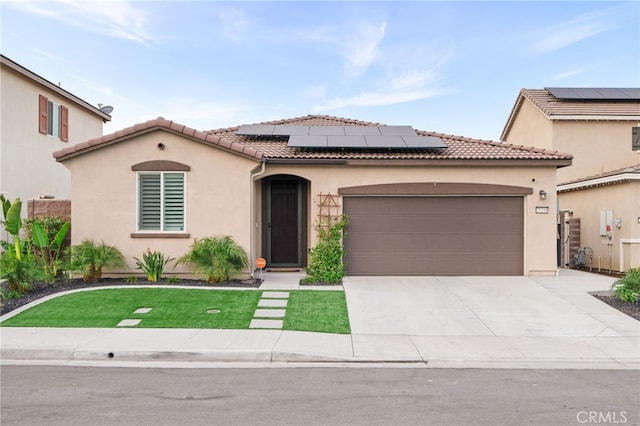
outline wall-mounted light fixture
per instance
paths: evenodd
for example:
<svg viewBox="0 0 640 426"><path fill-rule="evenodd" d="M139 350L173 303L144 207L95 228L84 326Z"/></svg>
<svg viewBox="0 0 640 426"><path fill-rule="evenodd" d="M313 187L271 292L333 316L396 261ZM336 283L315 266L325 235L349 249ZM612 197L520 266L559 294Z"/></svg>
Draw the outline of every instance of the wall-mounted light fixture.
<svg viewBox="0 0 640 426"><path fill-rule="evenodd" d="M540 201L541 200L546 200L547 196L547 195L546 191L545 191L541 189L539 192Z"/></svg>

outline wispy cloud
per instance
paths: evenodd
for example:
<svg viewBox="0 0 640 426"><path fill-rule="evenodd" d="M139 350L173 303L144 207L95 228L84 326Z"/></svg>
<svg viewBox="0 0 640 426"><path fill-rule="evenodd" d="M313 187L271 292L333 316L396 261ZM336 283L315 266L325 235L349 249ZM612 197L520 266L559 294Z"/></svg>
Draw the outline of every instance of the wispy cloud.
<svg viewBox="0 0 640 426"><path fill-rule="evenodd" d="M352 77L361 75L381 57L380 46L385 36L387 25L386 21L374 22L361 19L357 22L351 21L337 25L322 25L302 28L296 31L296 36L289 38L293 40L330 46L331 50L339 53L345 60L344 67L348 75Z"/></svg>
<svg viewBox="0 0 640 426"><path fill-rule="evenodd" d="M554 81L560 80L564 80L579 74L583 73L583 70L579 69L573 69L575 70L570 70L556 74L552 76L551 75L551 80L556 80Z"/></svg>
<svg viewBox="0 0 640 426"><path fill-rule="evenodd" d="M531 50L533 54L546 54L563 48L597 35L609 29L609 25L600 13L580 16L567 22L560 22L542 30L543 35L535 42L531 46Z"/></svg>
<svg viewBox="0 0 640 426"><path fill-rule="evenodd" d="M25 12L39 15L58 20L68 25L77 27L84 30L113 37L132 41L146 45L155 39L147 27L147 17L143 11L135 7L132 2L124 0L100 1L62 0L49 1L19 0L20 1L7 2L6 5L17 8Z"/></svg>
<svg viewBox="0 0 640 426"><path fill-rule="evenodd" d="M379 56L378 48L385 36L386 22L382 22L381 24L377 25L366 23L358 28L356 33L351 37L348 38L344 46L347 59L347 71L353 75L358 75L365 71Z"/></svg>
<svg viewBox="0 0 640 426"><path fill-rule="evenodd" d="M353 96L347 97L337 97L329 99L323 103L315 106L314 111L325 111L354 106L359 107L370 107L391 105L415 101L451 93L451 89L445 87L439 83L441 79L433 70L418 72L409 72L393 78L379 87L373 90L361 92Z"/></svg>
<svg viewBox="0 0 640 426"><path fill-rule="evenodd" d="M218 16L223 34L230 40L236 43L241 42L245 35L247 29L249 25L247 15L241 10L235 8L231 9L221 10L218 14Z"/></svg>

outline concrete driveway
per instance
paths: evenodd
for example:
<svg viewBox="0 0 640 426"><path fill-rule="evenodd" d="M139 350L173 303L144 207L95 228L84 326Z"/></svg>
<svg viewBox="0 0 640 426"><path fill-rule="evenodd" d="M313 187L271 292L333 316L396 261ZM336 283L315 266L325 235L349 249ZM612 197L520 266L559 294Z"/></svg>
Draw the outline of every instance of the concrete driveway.
<svg viewBox="0 0 640 426"><path fill-rule="evenodd" d="M515 337L541 336L556 337L612 337L640 335L640 323L591 296L588 291L608 290L615 279L604 276L571 270L562 270L558 277L345 277L344 285L353 335L470 336L492 336Z"/></svg>

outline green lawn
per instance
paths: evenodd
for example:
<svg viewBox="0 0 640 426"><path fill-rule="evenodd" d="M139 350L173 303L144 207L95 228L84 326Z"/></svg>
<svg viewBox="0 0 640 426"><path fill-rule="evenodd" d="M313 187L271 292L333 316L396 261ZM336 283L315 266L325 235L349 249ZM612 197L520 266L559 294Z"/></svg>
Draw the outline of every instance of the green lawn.
<svg viewBox="0 0 640 426"><path fill-rule="evenodd" d="M350 327L347 312L345 295L343 291L298 290L290 292L287 310L283 328L287 330L322 332L346 334L350 334Z"/></svg>
<svg viewBox="0 0 640 426"><path fill-rule="evenodd" d="M214 290L155 288L120 288L88 291L64 295L35 306L3 322L1 326L30 327L89 327L106 328L115 327L122 319L142 319L136 328L201 328L224 329L248 329L263 291L245 290ZM323 291L301 290L290 292L283 330L293 330L338 333L350 333L344 291ZM139 308L153 308L149 313L133 313ZM220 310L217 314L206 313L211 309Z"/></svg>

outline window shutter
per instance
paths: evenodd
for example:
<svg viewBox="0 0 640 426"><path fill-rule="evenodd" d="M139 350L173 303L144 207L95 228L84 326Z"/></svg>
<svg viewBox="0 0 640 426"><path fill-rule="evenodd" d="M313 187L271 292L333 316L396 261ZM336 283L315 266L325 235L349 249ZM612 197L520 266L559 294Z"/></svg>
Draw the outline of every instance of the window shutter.
<svg viewBox="0 0 640 426"><path fill-rule="evenodd" d="M164 216L163 231L184 231L184 173L164 173Z"/></svg>
<svg viewBox="0 0 640 426"><path fill-rule="evenodd" d="M43 134L48 134L48 100L44 95L39 95L39 132Z"/></svg>
<svg viewBox="0 0 640 426"><path fill-rule="evenodd" d="M139 174L139 230L161 230L160 226L161 222L161 185L160 174Z"/></svg>
<svg viewBox="0 0 640 426"><path fill-rule="evenodd" d="M632 150L636 151L640 150L640 127L633 127L632 130Z"/></svg>
<svg viewBox="0 0 640 426"><path fill-rule="evenodd" d="M66 142L68 142L68 108L64 107L65 106L60 106L60 137L61 141Z"/></svg>

